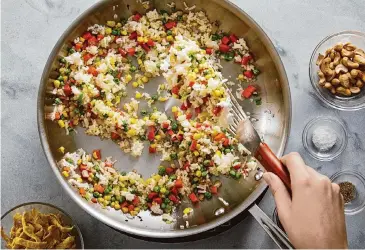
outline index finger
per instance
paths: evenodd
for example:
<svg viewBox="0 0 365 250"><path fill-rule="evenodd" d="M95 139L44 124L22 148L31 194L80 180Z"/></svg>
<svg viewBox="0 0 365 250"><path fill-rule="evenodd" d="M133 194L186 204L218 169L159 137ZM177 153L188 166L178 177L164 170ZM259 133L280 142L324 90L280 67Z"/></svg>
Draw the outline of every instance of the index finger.
<svg viewBox="0 0 365 250"><path fill-rule="evenodd" d="M301 156L297 152L293 152L286 155L281 158L282 163L287 167L291 178L292 182L294 182L300 179L307 178L309 177L309 174L307 170L307 167Z"/></svg>

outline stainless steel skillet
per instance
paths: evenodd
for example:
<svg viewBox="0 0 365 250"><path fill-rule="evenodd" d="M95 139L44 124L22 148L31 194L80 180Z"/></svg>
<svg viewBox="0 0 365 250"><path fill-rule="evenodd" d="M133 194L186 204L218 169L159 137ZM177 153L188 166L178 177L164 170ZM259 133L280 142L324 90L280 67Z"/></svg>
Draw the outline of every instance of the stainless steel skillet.
<svg viewBox="0 0 365 250"><path fill-rule="evenodd" d="M190 227L184 230L180 230L180 225L185 224L181 215L181 210L189 204L183 204L177 212L177 222L169 225L162 222L161 218L152 216L147 212L141 214L142 219L128 219L120 212L102 209L82 199L63 178L57 168L56 163L62 156L57 150L60 146L64 146L69 152L81 147L87 150L101 148L104 156L114 156L118 161L116 167L120 170L130 170L134 169L146 176L154 172L159 163L159 158L143 157L135 159L123 154L117 146L110 141L102 141L98 138L84 135L83 130L78 128L78 133L67 136L57 125L44 119L46 113L50 111L52 102L50 93L52 81L56 76L55 69L58 63L58 57L64 55L69 43L89 26L95 23L104 23L115 15L119 18L129 16L136 11L144 13L145 9L134 0L107 0L101 1L90 8L74 21L61 37L55 46L48 60L43 73L40 85L38 99L38 124L41 141L49 163L61 185L72 198L78 204L93 217L114 228L128 233L146 237L163 238L183 237L207 231L232 219L237 215L248 209L271 234L275 234L276 228L264 217L262 212L255 204L256 199L266 190L266 184L262 181L256 181L253 172L248 179L236 181L223 177L223 187L219 194L229 205L225 205L216 198L203 203L195 209L193 218L189 221ZM245 110L258 120L254 124L259 133L263 135L266 142L277 155L281 155L284 150L288 136L291 119L291 106L289 86L285 71L279 56L270 40L261 28L244 12L230 2L221 0L185 0L188 6L196 5L196 10L202 10L206 12L211 21L219 21L223 30L232 32L245 38L256 59L257 64L262 72L257 82L260 87L262 95L262 106L256 106L248 101L242 103ZM234 77L239 73L239 68L229 64L224 64L223 74L227 78ZM150 1L150 8L164 9L168 10L167 4L172 1L159 0L161 1ZM147 91L154 91L160 78L149 83ZM185 10L183 1L176 1L176 9ZM216 212L224 210L223 214Z"/></svg>

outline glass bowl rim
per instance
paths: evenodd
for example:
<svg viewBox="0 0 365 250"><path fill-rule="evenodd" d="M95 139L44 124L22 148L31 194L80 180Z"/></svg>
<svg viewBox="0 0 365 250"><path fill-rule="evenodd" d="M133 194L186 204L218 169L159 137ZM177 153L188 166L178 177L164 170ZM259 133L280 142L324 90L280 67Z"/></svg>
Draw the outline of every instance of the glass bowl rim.
<svg viewBox="0 0 365 250"><path fill-rule="evenodd" d="M46 207L50 207L59 211L69 218L73 222L73 226L75 227L77 232L80 239L81 247L80 249L84 249L84 242L83 237L81 231L79 227L75 222L74 224L74 219L66 212L62 209L52 204L44 202L24 202L26 203L22 203L14 207L13 207L4 213L1 217L1 221L8 215L13 211L19 208L30 205L41 205Z"/></svg>
<svg viewBox="0 0 365 250"><path fill-rule="evenodd" d="M329 99L323 96L317 83L313 81L312 76L315 72L312 72L312 68L311 66L315 60L315 56L322 45L324 43L330 39L334 37L346 34L362 36L365 40L365 33L360 31L349 30L345 30L345 31L338 32L327 36L320 41L316 46L312 53L309 63L309 76L311 84L316 94L319 98L322 101L329 107L344 111L357 111L365 108L365 103L354 106L344 106L340 104L335 103Z"/></svg>

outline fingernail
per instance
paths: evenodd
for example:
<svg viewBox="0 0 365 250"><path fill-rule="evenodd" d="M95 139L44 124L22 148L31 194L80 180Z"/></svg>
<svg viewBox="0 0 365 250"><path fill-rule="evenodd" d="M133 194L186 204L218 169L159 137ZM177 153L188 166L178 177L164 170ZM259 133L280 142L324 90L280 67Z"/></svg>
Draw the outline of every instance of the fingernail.
<svg viewBox="0 0 365 250"><path fill-rule="evenodd" d="M270 186L270 184L272 180L271 174L267 172L265 173L264 173L263 177L266 183Z"/></svg>

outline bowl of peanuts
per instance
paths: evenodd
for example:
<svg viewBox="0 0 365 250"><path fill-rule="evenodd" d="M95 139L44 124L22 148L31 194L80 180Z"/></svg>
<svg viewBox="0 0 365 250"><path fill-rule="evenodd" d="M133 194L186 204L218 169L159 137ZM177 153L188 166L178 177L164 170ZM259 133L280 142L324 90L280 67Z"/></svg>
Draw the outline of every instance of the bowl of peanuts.
<svg viewBox="0 0 365 250"><path fill-rule="evenodd" d="M319 43L312 54L309 67L309 72L311 83L318 97L331 107L341 110L359 110L365 108L365 34L357 31L345 31L328 36Z"/></svg>

